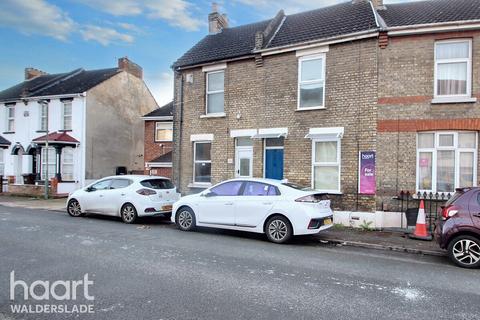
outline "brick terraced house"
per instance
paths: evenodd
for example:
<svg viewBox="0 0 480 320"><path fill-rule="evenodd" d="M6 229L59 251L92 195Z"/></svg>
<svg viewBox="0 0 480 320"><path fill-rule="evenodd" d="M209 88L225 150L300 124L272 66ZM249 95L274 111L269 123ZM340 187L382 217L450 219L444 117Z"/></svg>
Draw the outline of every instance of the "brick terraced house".
<svg viewBox="0 0 480 320"><path fill-rule="evenodd" d="M173 128L173 101L143 116L145 127L144 150L145 170L145 174L168 177L172 178L172 162Z"/></svg>
<svg viewBox="0 0 480 320"><path fill-rule="evenodd" d="M227 19L214 7L209 17L209 34L174 63L175 76L174 149L174 177L181 193L193 193L223 180L235 177L262 177L288 180L331 194L338 221L355 225L358 221L370 220L378 227L403 225L401 215L381 210L388 209L389 201L399 190L451 192L458 185L477 185L477 132L480 128L476 95L480 93L477 33L480 28L480 2L473 0L437 0L387 5L380 1L355 0L328 7L286 16L282 10L271 20L230 28Z"/></svg>

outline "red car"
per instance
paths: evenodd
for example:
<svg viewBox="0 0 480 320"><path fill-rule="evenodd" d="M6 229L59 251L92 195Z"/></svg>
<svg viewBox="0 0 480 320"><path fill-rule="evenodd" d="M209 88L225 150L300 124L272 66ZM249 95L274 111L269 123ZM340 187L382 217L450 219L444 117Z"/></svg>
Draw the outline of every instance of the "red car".
<svg viewBox="0 0 480 320"><path fill-rule="evenodd" d="M475 268L480 267L480 187L464 188L457 189L455 194L442 208L442 214L437 223L436 234L436 238L441 248L447 249L450 257L454 263L461 267L470 268Z"/></svg>

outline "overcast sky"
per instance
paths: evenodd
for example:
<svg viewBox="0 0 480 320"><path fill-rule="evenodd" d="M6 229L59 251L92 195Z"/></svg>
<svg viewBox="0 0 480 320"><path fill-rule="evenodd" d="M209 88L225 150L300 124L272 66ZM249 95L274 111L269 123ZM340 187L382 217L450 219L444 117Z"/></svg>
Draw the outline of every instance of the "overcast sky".
<svg viewBox="0 0 480 320"><path fill-rule="evenodd" d="M207 17L211 7L211 1L173 0L0 0L0 36L2 47L0 54L0 91L23 81L25 67L34 67L50 73L68 72L77 68L94 69L115 67L119 57L126 56L143 67L146 82L161 106L172 99L173 91L171 64L187 50L208 33L207 26ZM339 3L346 0L226 0L218 1L221 11L227 13L232 26L244 24L270 18L280 9L284 9L287 14ZM385 0L385 4L412 1L413 0Z"/></svg>

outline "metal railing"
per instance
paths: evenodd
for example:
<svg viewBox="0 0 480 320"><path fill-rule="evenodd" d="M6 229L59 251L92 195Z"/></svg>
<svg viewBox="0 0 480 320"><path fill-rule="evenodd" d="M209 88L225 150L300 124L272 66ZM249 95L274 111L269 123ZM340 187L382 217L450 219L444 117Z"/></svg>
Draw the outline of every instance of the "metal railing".
<svg viewBox="0 0 480 320"><path fill-rule="evenodd" d="M427 224L430 232L433 231L435 222L437 219L442 206L452 197L452 193L443 193L423 192L412 193L408 191L401 190L393 199L396 203L393 209L406 215L407 225L401 227L407 227L415 224L416 219L421 200L423 200ZM403 218L402 223L403 225Z"/></svg>

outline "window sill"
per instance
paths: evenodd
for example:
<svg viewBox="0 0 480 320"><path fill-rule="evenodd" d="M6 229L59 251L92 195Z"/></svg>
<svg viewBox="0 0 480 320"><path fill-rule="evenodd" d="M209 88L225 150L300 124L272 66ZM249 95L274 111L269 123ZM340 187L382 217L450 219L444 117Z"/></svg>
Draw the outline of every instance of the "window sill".
<svg viewBox="0 0 480 320"><path fill-rule="evenodd" d="M314 191L320 193L324 193L332 195L343 195L343 192L339 191L325 190L314 189Z"/></svg>
<svg viewBox="0 0 480 320"><path fill-rule="evenodd" d="M74 130L70 129L66 130L67 129L61 129L63 130L58 130L58 132L71 132Z"/></svg>
<svg viewBox="0 0 480 320"><path fill-rule="evenodd" d="M226 117L226 114L224 113L211 113L213 114L209 114L201 115L200 118L221 118Z"/></svg>
<svg viewBox="0 0 480 320"><path fill-rule="evenodd" d="M432 99L431 103L434 104L440 104L459 103L473 103L477 102L477 98L475 97L439 97Z"/></svg>
<svg viewBox="0 0 480 320"><path fill-rule="evenodd" d="M8 132L3 132L3 134L15 134L15 132L13 131L6 131Z"/></svg>
<svg viewBox="0 0 480 320"><path fill-rule="evenodd" d="M205 188L205 189L213 185L210 183L204 183L192 182L194 183L189 183L187 187L192 188Z"/></svg>
<svg viewBox="0 0 480 320"><path fill-rule="evenodd" d="M318 110L327 109L323 106L321 107L314 107L302 108L298 108L294 111L301 111L299 112L303 111Z"/></svg>
<svg viewBox="0 0 480 320"><path fill-rule="evenodd" d="M37 130L36 133L45 133L48 131L44 130Z"/></svg>
<svg viewBox="0 0 480 320"><path fill-rule="evenodd" d="M173 142L173 140L154 140L154 142L159 143Z"/></svg>

